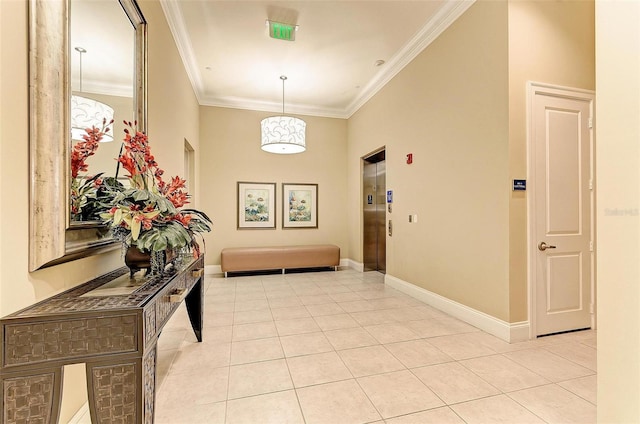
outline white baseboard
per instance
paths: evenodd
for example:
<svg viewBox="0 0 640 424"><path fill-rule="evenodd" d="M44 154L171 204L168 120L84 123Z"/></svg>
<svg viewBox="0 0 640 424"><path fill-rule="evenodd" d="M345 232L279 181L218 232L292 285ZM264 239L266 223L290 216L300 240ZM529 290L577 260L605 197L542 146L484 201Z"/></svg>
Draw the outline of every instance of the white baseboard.
<svg viewBox="0 0 640 424"><path fill-rule="evenodd" d="M448 314L499 338L508 342L515 342L529 340L529 322L508 323L492 316L459 303L386 273L384 283Z"/></svg>
<svg viewBox="0 0 640 424"><path fill-rule="evenodd" d="M90 414L88 402L85 402L82 406L70 420L67 424L80 424L90 422L89 414Z"/></svg>
<svg viewBox="0 0 640 424"><path fill-rule="evenodd" d="M205 275L216 275L223 274L220 265L205 265Z"/></svg>
<svg viewBox="0 0 640 424"><path fill-rule="evenodd" d="M340 266L343 267L347 267L356 271L363 272L364 270L364 264L360 262L357 262L351 259L346 258L340 260Z"/></svg>
<svg viewBox="0 0 640 424"><path fill-rule="evenodd" d="M520 321L522 322L510 323L510 341L511 343L529 340L531 339L531 334L530 336L531 329L528 321Z"/></svg>

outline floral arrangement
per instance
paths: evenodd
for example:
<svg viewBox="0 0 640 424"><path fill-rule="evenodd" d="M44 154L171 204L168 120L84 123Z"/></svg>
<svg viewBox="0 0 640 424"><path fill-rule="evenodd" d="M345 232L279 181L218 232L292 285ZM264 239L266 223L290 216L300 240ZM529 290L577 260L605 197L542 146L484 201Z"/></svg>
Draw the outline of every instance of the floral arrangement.
<svg viewBox="0 0 640 424"><path fill-rule="evenodd" d="M107 123L105 118L102 129L94 127L86 129L82 141L79 141L73 145L71 153L71 176L70 203L71 221L85 221L98 220L100 211L99 204L100 191L101 187L105 182L101 177L102 173L93 176L89 175L82 175L79 173L88 171L88 166L86 162L89 157L94 155L105 133L109 131L109 126L113 121Z"/></svg>
<svg viewBox="0 0 640 424"><path fill-rule="evenodd" d="M128 173L129 187L107 187L109 201L107 205L108 210L100 214L103 222L110 226L113 234L127 246L136 246L140 251L155 252L179 249L185 247L191 249L195 257L199 256L200 248L195 234L211 231L211 222L205 213L194 209L179 209L188 203L188 195L185 189L185 180L174 176L170 182L165 182L162 177L164 171L160 169L151 152L147 135L135 129L135 125L125 121L125 137L123 143L123 150L118 159L118 167L122 166Z"/></svg>

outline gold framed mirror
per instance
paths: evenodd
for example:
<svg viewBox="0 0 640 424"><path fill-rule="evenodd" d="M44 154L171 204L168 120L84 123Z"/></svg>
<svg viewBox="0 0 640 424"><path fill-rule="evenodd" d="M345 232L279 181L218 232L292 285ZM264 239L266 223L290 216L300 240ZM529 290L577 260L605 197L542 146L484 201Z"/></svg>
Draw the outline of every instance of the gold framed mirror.
<svg viewBox="0 0 640 424"><path fill-rule="evenodd" d="M30 131L29 140L30 172L30 225L29 270L34 271L41 268L118 248L116 241L110 237L107 228L95 222L85 223L70 222L70 196L71 176L70 167L71 137L70 119L72 46L70 38L71 6L71 0L30 0L29 7L30 87ZM146 109L147 53L146 22L135 0L119 0L124 12L123 16L131 22L133 34L133 93L131 119L138 121L138 129L146 131ZM121 134L114 134L116 142L121 138ZM102 0L118 4L118 0ZM91 5L100 2L87 2Z"/></svg>

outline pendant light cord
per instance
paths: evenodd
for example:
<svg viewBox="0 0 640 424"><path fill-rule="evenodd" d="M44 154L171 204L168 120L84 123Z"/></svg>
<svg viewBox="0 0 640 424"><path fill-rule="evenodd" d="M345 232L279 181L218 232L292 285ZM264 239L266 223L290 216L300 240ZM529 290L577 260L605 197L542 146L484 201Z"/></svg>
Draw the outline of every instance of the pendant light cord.
<svg viewBox="0 0 640 424"><path fill-rule="evenodd" d="M285 81L287 78L287 77L283 75L279 77L282 81L282 113L283 117L285 112L284 110L285 98L285 89L284 84L285 86Z"/></svg>
<svg viewBox="0 0 640 424"><path fill-rule="evenodd" d="M79 56L79 70L80 84L79 86L80 90L78 91L82 92L83 91L82 82L82 57L83 53L84 52L80 51Z"/></svg>
<svg viewBox="0 0 640 424"><path fill-rule="evenodd" d="M80 88L79 92L83 92L82 81L82 75L83 71L82 66L82 57L83 53L86 53L86 49L82 47L75 47L75 50L79 52L79 70L80 84Z"/></svg>

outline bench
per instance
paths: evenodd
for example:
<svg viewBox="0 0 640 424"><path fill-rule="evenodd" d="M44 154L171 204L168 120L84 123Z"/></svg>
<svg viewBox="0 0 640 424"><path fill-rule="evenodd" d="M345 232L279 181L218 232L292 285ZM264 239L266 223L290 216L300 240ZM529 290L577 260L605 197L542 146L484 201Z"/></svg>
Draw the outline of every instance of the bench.
<svg viewBox="0 0 640 424"><path fill-rule="evenodd" d="M327 267L333 267L337 270L340 260L340 250L338 246L332 245L303 245L299 246L257 247L225 248L221 250L221 268L226 278L228 272L259 271L281 269L283 274L286 269L293 269Z"/></svg>

